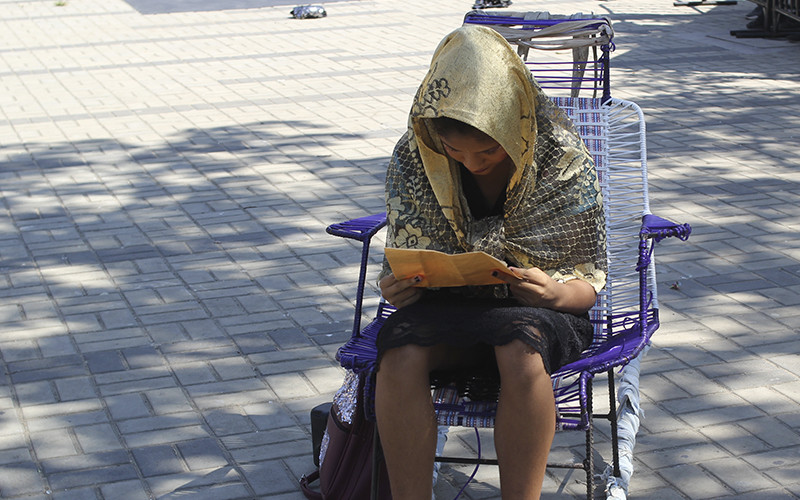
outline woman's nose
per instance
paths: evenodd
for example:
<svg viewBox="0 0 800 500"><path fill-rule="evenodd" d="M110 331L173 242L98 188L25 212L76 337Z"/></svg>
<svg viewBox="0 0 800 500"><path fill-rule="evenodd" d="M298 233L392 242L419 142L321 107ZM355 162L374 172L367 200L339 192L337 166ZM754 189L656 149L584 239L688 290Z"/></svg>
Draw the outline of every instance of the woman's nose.
<svg viewBox="0 0 800 500"><path fill-rule="evenodd" d="M465 157L462 163L463 163L465 167L471 170L480 168L480 160L478 157L471 155L465 155Z"/></svg>

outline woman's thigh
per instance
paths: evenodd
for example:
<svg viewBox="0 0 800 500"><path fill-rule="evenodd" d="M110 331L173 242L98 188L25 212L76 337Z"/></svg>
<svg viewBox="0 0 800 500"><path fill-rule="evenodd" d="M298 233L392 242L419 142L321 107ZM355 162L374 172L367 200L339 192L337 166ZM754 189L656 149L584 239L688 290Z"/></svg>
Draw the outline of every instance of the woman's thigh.
<svg viewBox="0 0 800 500"><path fill-rule="evenodd" d="M409 344L404 346L388 349L382 356L379 367L379 371L406 372L423 372L428 373L439 370L448 370L469 368L485 361L487 353L491 355L491 351L487 351L488 346L483 345L467 346L456 346L445 344L439 344L431 346L424 346Z"/></svg>

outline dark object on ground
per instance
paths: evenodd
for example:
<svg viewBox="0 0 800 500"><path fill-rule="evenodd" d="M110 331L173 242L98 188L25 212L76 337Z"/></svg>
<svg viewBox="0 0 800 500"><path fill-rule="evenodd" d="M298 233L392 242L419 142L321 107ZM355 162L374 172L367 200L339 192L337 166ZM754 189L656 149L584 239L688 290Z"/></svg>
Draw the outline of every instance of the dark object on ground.
<svg viewBox="0 0 800 500"><path fill-rule="evenodd" d="M763 7L759 5L758 5L750 12L745 16L745 19L750 20L758 19L759 15L763 15Z"/></svg>
<svg viewBox="0 0 800 500"><path fill-rule="evenodd" d="M495 8L504 8L510 6L513 2L510 0L476 0L476 1L472 8L478 10L476 9Z"/></svg>
<svg viewBox="0 0 800 500"><path fill-rule="evenodd" d="M321 448L321 444L327 424L328 417L332 406L332 402L326 402L314 407L311 411L312 448L313 459L314 463L318 468L319 465L319 457Z"/></svg>
<svg viewBox="0 0 800 500"><path fill-rule="evenodd" d="M763 8L755 19L748 22L745 30L733 30L729 33L738 38L786 38L791 41L795 41L800 40L800 21L788 15L775 16L767 17Z"/></svg>
<svg viewBox="0 0 800 500"><path fill-rule="evenodd" d="M765 18L763 12L757 15L756 18L752 20L746 24L746 28L752 30L761 29L765 28L765 22L764 24Z"/></svg>
<svg viewBox="0 0 800 500"><path fill-rule="evenodd" d="M319 18L326 17L327 13L324 8L320 5L307 5L303 6L299 6L292 9L291 14L293 18L300 19L304 19Z"/></svg>

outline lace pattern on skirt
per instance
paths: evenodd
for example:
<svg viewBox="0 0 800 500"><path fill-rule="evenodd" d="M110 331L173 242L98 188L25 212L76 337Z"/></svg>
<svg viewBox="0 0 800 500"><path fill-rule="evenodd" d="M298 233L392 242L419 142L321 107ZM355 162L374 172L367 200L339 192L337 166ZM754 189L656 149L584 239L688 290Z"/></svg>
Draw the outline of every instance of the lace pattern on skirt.
<svg viewBox="0 0 800 500"><path fill-rule="evenodd" d="M389 349L410 344L428 346L443 344L466 347L484 344L491 346L505 345L517 338L542 355L546 371L550 373L564 365L577 359L582 351L592 342L593 330L587 315L579 316L543 308L523 306L513 299L467 298L446 291L429 292L418 302L399 310L387 319L378 335L378 348L379 356ZM487 363L495 361L492 354Z"/></svg>

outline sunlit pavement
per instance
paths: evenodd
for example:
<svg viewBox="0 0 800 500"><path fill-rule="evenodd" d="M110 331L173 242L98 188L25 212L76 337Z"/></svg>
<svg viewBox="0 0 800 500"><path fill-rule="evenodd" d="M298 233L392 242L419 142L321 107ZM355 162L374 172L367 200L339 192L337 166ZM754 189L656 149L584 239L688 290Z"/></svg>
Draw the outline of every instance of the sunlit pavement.
<svg viewBox="0 0 800 500"><path fill-rule="evenodd" d="M349 332L358 253L351 244L324 234L329 223L382 210L382 174L395 141L404 130L412 95L440 38L460 24L472 1L326 2L326 19L290 19L292 4L212 2L139 2L140 12L121 0L3 1L0 17L0 228L0 356L0 497L12 499L302 499L297 478L313 469L308 410L331 397L343 376L332 356ZM665 242L659 249L661 326L642 368L643 419L629 499L798 498L800 494L800 248L800 164L797 149L800 132L800 45L783 39L736 39L728 31L744 28L753 3L675 7L670 1L636 0L542 2L517 0L511 9L608 15L615 25L617 49L612 58L612 95L636 101L647 115L652 212L694 226L689 243ZM554 472L546 480L544 498L579 498L585 489L582 474ZM499 498L497 470L487 465L465 492L469 499ZM472 468L443 467L436 490L439 499L452 498ZM582 451L581 434L558 436L552 455L566 459ZM607 428L599 422L597 439L601 456L609 461ZM470 448L473 435L455 432L447 446Z"/></svg>

